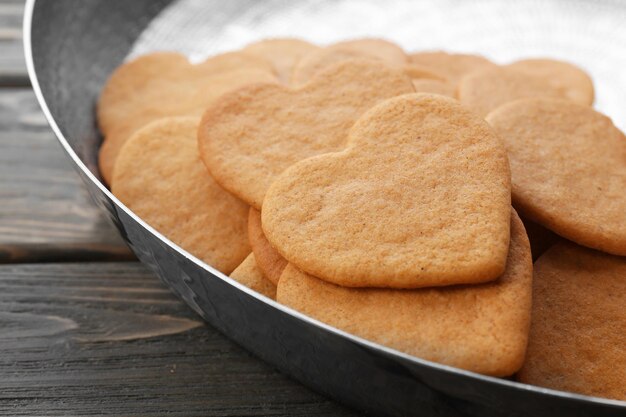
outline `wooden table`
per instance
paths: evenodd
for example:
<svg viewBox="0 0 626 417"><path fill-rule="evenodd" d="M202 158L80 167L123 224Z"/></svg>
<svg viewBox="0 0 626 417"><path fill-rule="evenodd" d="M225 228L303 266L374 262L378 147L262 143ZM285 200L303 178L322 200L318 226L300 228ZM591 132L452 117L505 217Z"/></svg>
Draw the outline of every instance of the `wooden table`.
<svg viewBox="0 0 626 417"><path fill-rule="evenodd" d="M0 0L0 415L77 415L260 416L351 416L355 413L305 388L254 357L205 324L137 261L113 228L92 204L40 111L26 75L21 45L22 1Z"/></svg>

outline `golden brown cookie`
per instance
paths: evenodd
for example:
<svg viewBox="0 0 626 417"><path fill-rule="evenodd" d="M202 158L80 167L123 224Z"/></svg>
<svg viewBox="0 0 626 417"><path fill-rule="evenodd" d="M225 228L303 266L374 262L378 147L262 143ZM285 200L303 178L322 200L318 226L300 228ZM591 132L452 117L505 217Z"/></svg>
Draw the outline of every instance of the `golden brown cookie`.
<svg viewBox="0 0 626 417"><path fill-rule="evenodd" d="M114 163L120 148L133 133L150 122L164 117L201 115L203 111L214 99L227 92L252 83L276 81L271 64L252 55L240 53L230 53L217 56L197 65L190 64L184 56L176 53L153 53L124 64L113 73L102 91L98 105L98 122L105 141L99 153L99 167L105 182L110 183Z"/></svg>
<svg viewBox="0 0 626 417"><path fill-rule="evenodd" d="M456 86L460 79L466 75L473 72L486 69L495 68L495 64L483 57L478 55L460 54L452 54L441 51L434 51L432 52L420 52L409 55L409 62L428 68L447 79L451 84Z"/></svg>
<svg viewBox="0 0 626 417"><path fill-rule="evenodd" d="M499 108L486 118L505 141L511 163L513 203L521 214L566 238L582 245L618 255L626 255L626 137L612 122L609 118L587 107L564 100L540 99L527 99L510 103Z"/></svg>
<svg viewBox="0 0 626 417"><path fill-rule="evenodd" d="M248 223L248 234L250 245L255 256L257 265L265 277L275 285L277 285L281 275L288 262L271 246L264 235L261 224L261 213L257 210L251 207L249 212Z"/></svg>
<svg viewBox="0 0 626 417"><path fill-rule="evenodd" d="M192 65L183 54L172 52L156 52L139 57L118 67L113 73L103 88L98 105L98 121L100 129L104 134L124 123L130 123L128 113L133 108L127 100L136 100L135 95L146 96L138 98L155 99L162 102L152 103L140 103L145 106L154 105L154 109L147 109L155 112L159 112L158 106L169 107L173 110L179 109L181 105L164 99L170 91L161 91L164 87L181 96L194 90L194 86L187 84L200 78L209 78L216 75L243 69L254 69L269 73L273 73L273 68L269 62L251 55L237 52L223 54L208 59L200 64ZM182 89L182 91L176 91L175 87Z"/></svg>
<svg viewBox="0 0 626 417"><path fill-rule="evenodd" d="M548 251L535 263L534 271L532 319L526 361L516 377L522 382L560 390L626 401L626 309L626 259L605 254L568 243L559 243Z"/></svg>
<svg viewBox="0 0 626 417"><path fill-rule="evenodd" d="M268 39L253 43L243 49L244 52L258 56L271 62L281 81L286 84L289 82L295 66L303 57L321 49L321 48L303 40L287 38L279 38L275 39Z"/></svg>
<svg viewBox="0 0 626 417"><path fill-rule="evenodd" d="M461 103L479 115L486 116L489 112L506 103L520 99L529 98L539 98L543 97L565 99L565 92L553 85L548 79L538 75L508 67L496 67L483 71L475 72L463 78L460 82L457 92L458 97Z"/></svg>
<svg viewBox="0 0 626 417"><path fill-rule="evenodd" d="M277 301L337 328L417 357L489 375L504 376L513 374L522 364L527 341L531 306L532 266L529 244L520 220L514 212L511 218L511 243L505 272L494 282L478 285L420 289L416 290L362 289L347 288L328 283L300 271L290 264L283 273L277 288Z"/></svg>
<svg viewBox="0 0 626 417"><path fill-rule="evenodd" d="M157 83L160 78L165 80L175 78L180 72L184 72L190 64L184 55L173 52L155 52L137 58L121 65L113 72L102 90L97 108L97 121L101 132L105 135L124 121L127 109L120 108L117 104L122 102L122 97L130 97L134 90L140 90L149 86L152 80ZM164 106L172 104L165 101Z"/></svg>
<svg viewBox="0 0 626 417"><path fill-rule="evenodd" d="M509 244L510 204L510 173L504 144L488 124L452 99L437 95L408 94L385 101L364 114L350 131L347 148L341 152L329 153L302 161L288 168L270 187L263 203L262 226L268 240L286 260L309 274L336 284L353 287L415 288L492 281L504 272Z"/></svg>
<svg viewBox="0 0 626 417"><path fill-rule="evenodd" d="M594 100L594 87L590 76L581 69L567 62L548 59L525 59L510 64L509 67L536 75L548 80L549 83L561 91L563 97L576 103L583 105L591 105Z"/></svg>
<svg viewBox="0 0 626 417"><path fill-rule="evenodd" d="M403 50L395 44L381 39L359 39L350 41L340 42L325 48L317 50L303 57L295 66L292 74L291 81L292 85L301 85L309 81L320 72L332 65L336 64L345 60L357 58L380 60L389 66L399 68L404 66L407 62L407 57Z"/></svg>
<svg viewBox="0 0 626 417"><path fill-rule="evenodd" d="M385 99L413 91L411 80L399 70L390 69L383 64L369 61L350 60L340 63L325 70L309 83L299 88L290 88L280 85L257 85L223 96L205 112L198 134L201 156L214 178L225 188L259 210L267 188L282 171L297 161L316 155L341 149L345 146L348 130L360 115L377 103Z"/></svg>
<svg viewBox="0 0 626 417"><path fill-rule="evenodd" d="M179 117L158 120L137 131L122 147L114 169L112 191L117 198L136 214L159 232L181 247L208 264L227 274L237 267L250 252L247 235L247 224L248 206L219 187L207 172L198 154L196 136L199 119L195 117Z"/></svg>
<svg viewBox="0 0 626 417"><path fill-rule="evenodd" d="M260 293L272 299L276 299L276 285L266 278L258 267L255 259L255 255L251 253L245 259L230 275L231 278L259 293Z"/></svg>

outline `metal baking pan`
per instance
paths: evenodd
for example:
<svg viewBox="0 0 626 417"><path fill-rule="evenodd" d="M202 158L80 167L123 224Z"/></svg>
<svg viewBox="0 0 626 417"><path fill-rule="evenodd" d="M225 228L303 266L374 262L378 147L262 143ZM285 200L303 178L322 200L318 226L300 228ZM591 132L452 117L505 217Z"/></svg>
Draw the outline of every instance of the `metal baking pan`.
<svg viewBox="0 0 626 417"><path fill-rule="evenodd" d="M481 375L412 357L325 325L251 291L177 247L121 204L99 180L96 162L100 139L94 119L94 103L106 78L127 56L155 49L179 49L197 59L204 54L235 48L260 37L293 35L321 42L357 36L386 36L408 49L441 48L482 53L501 62L525 55L545 55L573 60L605 83L598 85L597 106L615 118L618 125L626 123L624 96L626 77L620 73L626 58L626 5L617 1L537 1L499 2L491 0L466 2L451 0L379 2L374 0L268 1L236 0L29 0L25 11L24 34L26 58L33 87L47 119L95 202L110 218L141 261L156 273L172 290L211 325L265 361L304 384L340 402L375 415L402 416L625 416L626 403L551 390ZM577 24L577 19L593 23L596 15L599 25Z"/></svg>

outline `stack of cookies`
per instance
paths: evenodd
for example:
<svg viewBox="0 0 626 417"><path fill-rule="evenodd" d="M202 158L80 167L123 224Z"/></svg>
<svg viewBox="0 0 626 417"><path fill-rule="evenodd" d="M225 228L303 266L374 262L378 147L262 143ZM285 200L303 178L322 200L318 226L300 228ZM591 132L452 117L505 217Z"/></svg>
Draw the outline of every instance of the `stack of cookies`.
<svg viewBox="0 0 626 417"><path fill-rule="evenodd" d="M515 375L522 382L609 398L626 399L626 138L607 117L593 110L594 88L589 76L572 64L548 59L531 59L499 66L480 56L434 52L408 54L392 42L376 39L351 40L321 47L296 39L271 39L193 65L176 53L153 53L119 66L107 83L98 102L98 121L105 140L100 152L100 173L115 195L136 214L183 249L254 290L332 326L414 356L489 375L505 377Z"/></svg>

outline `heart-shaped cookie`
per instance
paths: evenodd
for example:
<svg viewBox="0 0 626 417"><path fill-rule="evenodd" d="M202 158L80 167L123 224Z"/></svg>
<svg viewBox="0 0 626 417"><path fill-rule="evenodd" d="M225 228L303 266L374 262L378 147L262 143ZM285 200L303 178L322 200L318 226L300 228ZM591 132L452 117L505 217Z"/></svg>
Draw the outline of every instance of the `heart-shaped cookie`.
<svg viewBox="0 0 626 417"><path fill-rule="evenodd" d="M115 166L111 191L130 209L159 232L190 253L214 267L227 274L240 264L250 252L247 236L247 225L248 207L242 202L219 187L208 173L198 155L196 135L199 117L177 117L162 119L151 123L135 133L123 146Z"/></svg>
<svg viewBox="0 0 626 417"><path fill-rule="evenodd" d="M601 253L566 242L561 242L550 249L537 260L534 266L532 319L526 359L523 367L516 376L521 382L559 390L626 401L626 314L626 258Z"/></svg>
<svg viewBox="0 0 626 417"><path fill-rule="evenodd" d="M436 73L431 69L415 64L405 64L404 62L397 60L389 62L372 53L367 54L359 50L346 49L329 47L311 54L302 59L295 68L291 81L291 85L301 85L309 81L320 72L329 67L344 61L357 58L373 60L384 64L394 68L402 69L413 81L417 92L429 92L428 89L434 89L434 92L440 94L443 89L448 96L448 91L452 90L454 92L455 86L446 81L444 77ZM418 85L422 91L417 90Z"/></svg>
<svg viewBox="0 0 626 417"><path fill-rule="evenodd" d="M612 123L611 119L586 106L582 106L566 100L544 99L524 99L501 106L487 116L487 120L502 137L506 145L511 165L513 204L521 214L566 238L582 245L617 255L626 256L626 136Z"/></svg>
<svg viewBox="0 0 626 417"><path fill-rule="evenodd" d="M219 184L255 208L260 209L266 190L279 174L294 163L311 156L343 149L350 128L361 114L382 100L414 91L411 81L402 71L391 69L378 62L352 60L343 62L324 71L310 82L299 88L268 84L252 86L223 96L205 112L198 134L200 153L208 169Z"/></svg>
<svg viewBox="0 0 626 417"><path fill-rule="evenodd" d="M361 58L378 60L389 66L397 68L403 67L407 62L407 57L403 50L395 44L382 39L357 39L337 43L322 49L318 49L303 57L294 67L291 79L291 84L296 85L301 85L309 81L317 74L330 66L347 59Z"/></svg>
<svg viewBox="0 0 626 417"><path fill-rule="evenodd" d="M511 67L496 67L490 69L474 72L461 79L457 91L457 96L461 103L479 115L484 117L493 110L506 103L520 99L542 97L567 99L567 92L553 84L549 79L543 76Z"/></svg>
<svg viewBox="0 0 626 417"><path fill-rule="evenodd" d="M105 141L99 155L100 171L105 181L110 184L114 163L120 148L131 135L140 128L153 121L164 117L177 116L200 116L204 110L215 98L228 91L256 82L277 82L271 64L255 56L241 53L230 53L216 56L200 64L193 65L182 55L175 53L155 53L140 57L119 67L108 80L102 92L98 105L98 117L99 125Z"/></svg>
<svg viewBox="0 0 626 417"><path fill-rule="evenodd" d="M508 376L517 371L523 362L530 322L532 275L532 264L529 245L523 226L514 211L511 220L511 241L505 272L494 282L478 285L402 290L342 287L328 283L300 271L289 264L280 278L277 291L277 301L335 327L414 356L489 375Z"/></svg>
<svg viewBox="0 0 626 417"><path fill-rule="evenodd" d="M595 96L593 83L589 75L579 68L574 65L567 62L549 59L526 59L511 63L508 67L544 78L554 87L561 91L563 96L567 99L582 105L592 105Z"/></svg>
<svg viewBox="0 0 626 417"><path fill-rule="evenodd" d="M495 279L504 272L509 242L510 202L510 174L506 151L501 140L488 124L452 99L437 95L410 94L385 101L364 114L350 131L347 148L341 152L329 153L302 161L287 169L271 186L263 203L262 226L267 238L283 257L304 271L322 279L344 286L410 288L484 282Z"/></svg>
<svg viewBox="0 0 626 417"><path fill-rule="evenodd" d="M358 39L356 40L336 43L325 48L320 48L305 56L295 65L291 79L291 84L300 85L309 81L318 73L330 66L345 60L357 58L377 60L393 68L403 68L407 75L415 80L428 79L438 80L442 82L447 82L446 77L430 67L410 62L404 51L397 45L388 41L380 39ZM453 90L455 85L451 84Z"/></svg>

